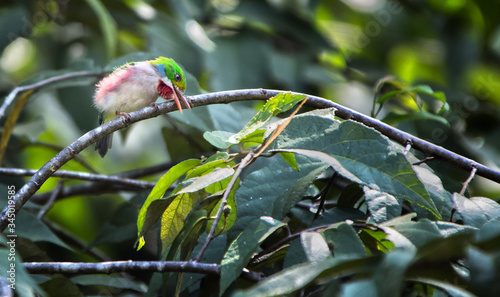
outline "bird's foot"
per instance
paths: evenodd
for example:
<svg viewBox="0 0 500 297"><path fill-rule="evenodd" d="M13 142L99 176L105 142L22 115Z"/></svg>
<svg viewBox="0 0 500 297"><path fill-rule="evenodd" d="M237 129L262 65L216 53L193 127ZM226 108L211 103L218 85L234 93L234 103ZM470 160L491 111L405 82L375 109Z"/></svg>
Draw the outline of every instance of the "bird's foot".
<svg viewBox="0 0 500 297"><path fill-rule="evenodd" d="M129 125L131 121L131 117L128 113L124 112L116 112L117 115L121 116L121 118L124 123L124 124Z"/></svg>
<svg viewBox="0 0 500 297"><path fill-rule="evenodd" d="M150 102L150 106L152 106L154 108L156 116L157 115L159 115L160 111L159 112L158 104L156 102L152 102L151 104Z"/></svg>

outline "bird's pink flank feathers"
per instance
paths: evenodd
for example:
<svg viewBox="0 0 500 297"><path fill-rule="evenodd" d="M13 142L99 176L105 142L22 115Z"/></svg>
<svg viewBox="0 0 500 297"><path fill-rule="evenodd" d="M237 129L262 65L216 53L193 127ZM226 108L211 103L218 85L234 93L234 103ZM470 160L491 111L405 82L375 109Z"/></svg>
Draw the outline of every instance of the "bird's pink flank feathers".
<svg viewBox="0 0 500 297"><path fill-rule="evenodd" d="M132 74L132 71L128 71L128 66L127 69L118 69L112 74L102 80L97 84L97 88L95 96L95 101L96 105L103 105L103 101L105 97L105 95L114 92L116 92L120 85L127 82Z"/></svg>

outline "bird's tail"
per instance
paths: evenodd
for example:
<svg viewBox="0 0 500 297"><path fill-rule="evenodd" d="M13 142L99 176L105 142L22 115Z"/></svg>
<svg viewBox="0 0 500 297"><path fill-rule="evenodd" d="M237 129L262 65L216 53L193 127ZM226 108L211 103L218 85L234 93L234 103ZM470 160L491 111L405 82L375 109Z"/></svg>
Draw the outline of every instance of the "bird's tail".
<svg viewBox="0 0 500 297"><path fill-rule="evenodd" d="M112 145L112 134L109 134L98 140L95 144L95 151L99 151L98 152L103 159L109 149L111 149ZM106 121L104 112L101 112L99 116L99 125L101 125Z"/></svg>

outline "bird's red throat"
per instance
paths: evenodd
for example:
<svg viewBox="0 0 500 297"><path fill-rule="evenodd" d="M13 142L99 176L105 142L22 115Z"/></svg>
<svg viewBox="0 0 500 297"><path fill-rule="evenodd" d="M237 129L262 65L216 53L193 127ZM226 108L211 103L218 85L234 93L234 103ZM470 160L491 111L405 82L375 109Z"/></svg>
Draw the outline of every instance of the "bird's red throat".
<svg viewBox="0 0 500 297"><path fill-rule="evenodd" d="M159 83L157 89L158 92L160 97L164 98L165 100L172 99L174 96L174 91L171 87L167 85L161 80L159 80Z"/></svg>

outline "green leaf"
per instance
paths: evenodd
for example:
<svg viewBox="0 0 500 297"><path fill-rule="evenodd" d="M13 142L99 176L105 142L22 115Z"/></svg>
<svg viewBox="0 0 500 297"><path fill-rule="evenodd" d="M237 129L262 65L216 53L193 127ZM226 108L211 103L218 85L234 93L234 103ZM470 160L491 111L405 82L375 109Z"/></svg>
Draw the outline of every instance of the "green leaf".
<svg viewBox="0 0 500 297"><path fill-rule="evenodd" d="M361 124L350 121L338 122L327 118L308 115L304 115L295 117L275 142L277 147L271 152L289 152L312 157L332 166L338 173L354 182L382 192L392 195L398 199L403 199L421 206L433 213L435 217L440 218L440 215L431 199L429 194L413 170L412 166L400 152L393 147L389 140L376 131Z"/></svg>
<svg viewBox="0 0 500 297"><path fill-rule="evenodd" d="M500 217L500 204L490 199L482 197L474 197L469 199L457 193L453 193L453 198L455 205L457 213L462 217L464 224L480 228L489 221L496 218Z"/></svg>
<svg viewBox="0 0 500 297"><path fill-rule="evenodd" d="M285 203L277 201L278 197L285 199L288 197L282 197L283 193L294 187L297 180L305 176L315 169L325 165L317 160L298 155L297 158L297 163L301 170L297 171L289 166L282 158L274 157L266 161L266 166L249 174L244 178L240 187L236 192L236 199L238 207L238 217L230 233L230 237L244 230L250 222L262 216L271 216L275 208L274 203L281 203L285 208ZM297 189L297 191L302 191L307 189Z"/></svg>
<svg viewBox="0 0 500 297"><path fill-rule="evenodd" d="M220 149L226 149L230 147L235 144L228 140L234 133L229 132L225 131L208 131L203 134L204 139L214 146Z"/></svg>
<svg viewBox="0 0 500 297"><path fill-rule="evenodd" d="M173 183L187 172L193 168L201 163L201 161L197 159L188 159L172 167L166 174L161 177L155 187L154 187L141 208L139 212L137 222L138 236L141 237L152 225L147 226L143 231L144 224L146 220L147 216L147 212L149 207L151 203L163 197L165 193L168 189ZM142 246L140 244L138 248L139 250Z"/></svg>
<svg viewBox="0 0 500 297"><path fill-rule="evenodd" d="M443 281L425 277L407 277L405 281L412 282L427 285L437 288L445 292L452 297L475 297L478 296L474 294L457 285L453 284Z"/></svg>
<svg viewBox="0 0 500 297"><path fill-rule="evenodd" d="M257 113L253 119L249 121L245 127L239 132L233 135L229 140L233 143L239 143L243 137L248 135L261 128L275 116L280 113L284 112L290 109L294 106L299 102L305 99L306 95L293 95L290 93L281 93L269 99L261 110Z"/></svg>
<svg viewBox="0 0 500 297"><path fill-rule="evenodd" d="M282 194L276 198L273 204L273 208L272 217L279 219L283 219L289 212L291 208L295 206L303 197L308 190L309 186L313 183L317 176L323 172L329 167L325 165L326 166L320 166L311 170L309 168L304 170L310 171L307 174L295 180L294 182L288 189L284 190Z"/></svg>
<svg viewBox="0 0 500 297"><path fill-rule="evenodd" d="M361 258L366 256L365 248L361 240L352 226L344 223L340 223L336 228L331 228L327 229L323 232L327 242L333 244L333 254L336 259L356 259Z"/></svg>
<svg viewBox="0 0 500 297"><path fill-rule="evenodd" d="M105 286L122 289L133 290L138 292L145 293L145 286L144 286L129 279L125 279L124 277L120 277L105 275L78 275L80 276L71 277L71 281L77 285L86 286Z"/></svg>
<svg viewBox="0 0 500 297"><path fill-rule="evenodd" d="M399 114L391 112L383 118L383 122L392 125L403 122L412 121L436 121L448 127L450 124L446 118L442 116L436 115L426 111L416 111L412 112L403 114Z"/></svg>
<svg viewBox="0 0 500 297"><path fill-rule="evenodd" d="M315 261L322 261L332 256L331 252L325 239L320 233L316 232L301 232L300 237L303 248L307 257L308 261L312 262Z"/></svg>
<svg viewBox="0 0 500 297"><path fill-rule="evenodd" d="M400 296L404 283L405 272L414 259L415 255L414 251L403 249L393 249L390 253L386 254L384 259L377 269L374 275L374 281L377 288L378 296L396 297Z"/></svg>
<svg viewBox="0 0 500 297"><path fill-rule="evenodd" d="M265 239L276 230L284 225L284 224L269 217L260 217L262 218L252 221L246 228L230 245L221 263L220 291L220 295L229 287L232 282L238 278L242 270L248 263L252 256L257 250L264 239Z"/></svg>
<svg viewBox="0 0 500 297"><path fill-rule="evenodd" d="M402 211L402 206L394 196L389 194L385 193L369 188L365 186L364 188L366 201L371 218L377 223L381 223L396 217L400 216Z"/></svg>
<svg viewBox="0 0 500 297"><path fill-rule="evenodd" d="M97 15L97 18L100 24L102 32L104 36L104 42L106 46L108 53L108 58L114 57L116 52L117 42L118 37L116 24L111 15L103 4L98 0L86 0L89 5L94 11Z"/></svg>
<svg viewBox="0 0 500 297"><path fill-rule="evenodd" d="M185 182L191 182L187 186L183 188L175 194L193 193L203 189L213 184L232 176L234 173L234 169L230 168L215 168L213 171L201 176L192 178Z"/></svg>
<svg viewBox="0 0 500 297"><path fill-rule="evenodd" d="M164 251L174 240L184 226L184 223L187 217L197 202L207 197L205 190L201 190L196 192L180 194L175 197L165 210L161 219L161 228L160 235L162 243L162 251Z"/></svg>
<svg viewBox="0 0 500 297"><path fill-rule="evenodd" d="M424 219L417 222L413 222L400 224L394 226L394 229L408 239L418 248L432 241L439 239L443 237L438 228L432 222L427 219Z"/></svg>
<svg viewBox="0 0 500 297"><path fill-rule="evenodd" d="M34 242L44 241L46 242L50 242L54 244L65 248L69 250L73 250L63 242L56 236L52 232L44 223L34 215L27 211L21 210L16 216L16 227L15 231L18 236L26 238Z"/></svg>
<svg viewBox="0 0 500 297"><path fill-rule="evenodd" d="M3 283L2 287L9 284L15 283L15 289L12 296L29 297L36 296L35 292L39 295L43 297L47 296L47 293L40 289L37 283L34 279L34 275L28 274L24 268L20 257L11 258L10 251L7 249L2 247L0 250L0 276L2 279ZM11 265L14 265L15 275L12 279L11 272L8 271L12 269Z"/></svg>
<svg viewBox="0 0 500 297"><path fill-rule="evenodd" d="M279 153L280 156L293 168L298 171L300 171L300 169L297 164L295 156L295 154L291 153Z"/></svg>
<svg viewBox="0 0 500 297"><path fill-rule="evenodd" d="M224 233L230 230L234 224L236 220L237 216L237 206L235 200L235 193L238 187L238 180L228 196L227 203L226 207L230 207L230 212L226 219L223 215L220 219L214 234L218 234L222 231ZM210 217L215 217L217 213L221 203L221 201L218 201L215 206L210 213ZM213 224L213 220L210 220L207 224L206 231L209 232Z"/></svg>
<svg viewBox="0 0 500 297"><path fill-rule="evenodd" d="M238 291L232 296L237 297L263 297L280 296L290 294L304 287L315 279L325 270L337 262L331 258L325 261L315 262L308 262L296 265L288 269L283 270L270 276L266 280L255 285L249 289L242 291Z"/></svg>

